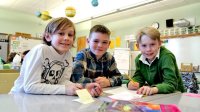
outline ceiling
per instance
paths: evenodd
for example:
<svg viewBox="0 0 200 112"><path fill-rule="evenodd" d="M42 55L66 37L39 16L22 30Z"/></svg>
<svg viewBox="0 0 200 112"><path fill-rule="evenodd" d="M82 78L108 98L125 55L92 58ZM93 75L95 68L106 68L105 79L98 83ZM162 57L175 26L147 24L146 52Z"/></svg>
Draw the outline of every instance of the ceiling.
<svg viewBox="0 0 200 112"><path fill-rule="evenodd" d="M152 12L173 8L181 6L195 3L200 2L200 0L98 0L99 4L97 7L92 6L91 1L93 0L0 0L0 8L3 8L10 9L27 13L32 14L34 15L36 11L45 11L45 10L49 11L51 16L54 17L58 17L65 16L65 8L69 6L73 6L76 10L76 16L70 19L76 23L79 23L84 21L93 19L93 20L97 21L106 22L111 21L114 19L120 19L129 17L132 15L139 15L147 13ZM147 4L146 1L150 1Z"/></svg>

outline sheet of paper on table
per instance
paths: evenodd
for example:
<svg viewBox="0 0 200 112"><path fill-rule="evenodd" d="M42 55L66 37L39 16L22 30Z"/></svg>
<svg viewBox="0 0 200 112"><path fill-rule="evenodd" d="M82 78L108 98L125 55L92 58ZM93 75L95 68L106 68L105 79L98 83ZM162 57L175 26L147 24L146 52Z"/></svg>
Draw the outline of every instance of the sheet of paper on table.
<svg viewBox="0 0 200 112"><path fill-rule="evenodd" d="M129 90L125 87L122 86L122 87L117 88L104 91L104 93L113 94L107 97L109 97L116 100L123 100L128 101L140 98L144 95L140 95L135 92L137 91Z"/></svg>
<svg viewBox="0 0 200 112"><path fill-rule="evenodd" d="M77 101L81 103L86 104L93 102L94 102L94 100L90 94L87 90L88 89L80 89L82 90L77 90L76 92L79 97L79 99L76 99L72 101Z"/></svg>

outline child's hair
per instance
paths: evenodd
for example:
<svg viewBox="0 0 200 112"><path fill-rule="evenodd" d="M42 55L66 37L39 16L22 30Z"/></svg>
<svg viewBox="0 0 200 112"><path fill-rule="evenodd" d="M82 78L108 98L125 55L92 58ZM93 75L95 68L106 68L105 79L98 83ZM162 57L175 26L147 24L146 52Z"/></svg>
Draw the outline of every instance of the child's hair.
<svg viewBox="0 0 200 112"><path fill-rule="evenodd" d="M11 63L12 62L14 58L17 53L16 52L12 52L8 55L7 62L7 63Z"/></svg>
<svg viewBox="0 0 200 112"><path fill-rule="evenodd" d="M156 29L152 27L144 27L146 28L142 28L141 31L140 29L136 37L137 39L137 43L140 43L141 42L141 38L143 35L147 35L149 37L153 40L157 40L160 41L160 32Z"/></svg>
<svg viewBox="0 0 200 112"><path fill-rule="evenodd" d="M24 50L26 51L22 52L21 61L22 64L23 62L25 55L31 50Z"/></svg>
<svg viewBox="0 0 200 112"><path fill-rule="evenodd" d="M65 17L58 17L60 18L56 18L50 21L47 25L45 29L45 31L43 35L43 43L49 45L50 47L51 43L52 42L47 41L45 37L46 35L46 33L53 34L59 30L65 29L71 27L73 27L74 31L74 41L76 37L75 36L76 32L75 31L75 27L72 21Z"/></svg>
<svg viewBox="0 0 200 112"><path fill-rule="evenodd" d="M25 50L22 54L22 55L26 55L30 50Z"/></svg>
<svg viewBox="0 0 200 112"><path fill-rule="evenodd" d="M100 32L101 33L106 34L110 37L111 32L110 31L108 28L103 25L97 25L93 26L90 30L89 38L90 38L92 33L95 32Z"/></svg>

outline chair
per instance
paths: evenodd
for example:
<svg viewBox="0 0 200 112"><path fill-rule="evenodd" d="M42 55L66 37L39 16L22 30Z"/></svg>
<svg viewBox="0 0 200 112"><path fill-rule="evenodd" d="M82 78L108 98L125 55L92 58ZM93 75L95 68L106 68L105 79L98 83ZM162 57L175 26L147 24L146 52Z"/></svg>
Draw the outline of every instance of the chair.
<svg viewBox="0 0 200 112"><path fill-rule="evenodd" d="M181 72L183 83L184 86L187 90L187 92L194 93L198 93L199 87L197 79L195 75L195 73L191 72Z"/></svg>
<svg viewBox="0 0 200 112"><path fill-rule="evenodd" d="M187 92L194 93L198 93L199 85L198 87L197 79L194 72L193 71L193 64L191 63L181 63L181 68L180 72L181 70L181 74L184 86L187 90Z"/></svg>

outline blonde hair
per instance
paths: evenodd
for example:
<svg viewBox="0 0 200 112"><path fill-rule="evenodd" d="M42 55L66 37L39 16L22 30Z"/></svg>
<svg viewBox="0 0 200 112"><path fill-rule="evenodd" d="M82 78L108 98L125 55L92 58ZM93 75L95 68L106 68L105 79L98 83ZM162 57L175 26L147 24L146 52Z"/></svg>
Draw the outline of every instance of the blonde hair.
<svg viewBox="0 0 200 112"><path fill-rule="evenodd" d="M143 35L147 35L149 37L153 40L157 40L160 41L160 32L156 29L152 27L145 27L141 29L140 29L136 37L137 41L137 43L140 43L141 42L141 38Z"/></svg>

